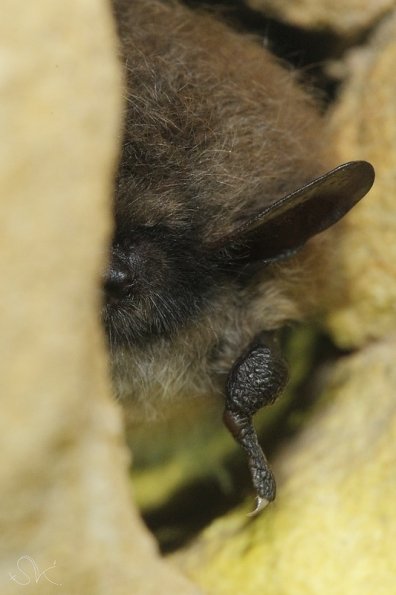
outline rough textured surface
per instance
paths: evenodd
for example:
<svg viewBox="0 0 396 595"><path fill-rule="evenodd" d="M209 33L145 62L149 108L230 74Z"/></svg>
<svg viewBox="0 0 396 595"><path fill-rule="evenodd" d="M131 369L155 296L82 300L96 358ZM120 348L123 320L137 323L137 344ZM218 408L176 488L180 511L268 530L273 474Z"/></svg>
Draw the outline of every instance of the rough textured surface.
<svg viewBox="0 0 396 595"><path fill-rule="evenodd" d="M1 499L0 522L0 592L4 595L25 593L81 595L104 594L194 593L198 592L156 557L154 546L132 508L126 478L128 458L123 445L118 411L110 400L103 343L97 319L98 299L97 284L103 261L105 241L109 233L110 192L120 117L120 75L116 66L114 38L107 3L94 0L75 0L65 3L43 0L23 6L7 0L2 4L1 35L2 45L0 127L3 135L0 150L0 174L2 182L0 256L3 283L0 298L1 325L0 348L0 392L2 399L0 437L3 460L0 470Z"/></svg>
<svg viewBox="0 0 396 595"><path fill-rule="evenodd" d="M335 595L347 593L351 595L391 594L394 589L394 542L396 535L396 519L394 513L396 489L394 444L396 436L396 415L394 401L396 378L394 363L396 352L396 340L389 341L366 348L362 353L344 359L334 369L309 424L296 439L289 444L278 460L275 469L279 482L279 499L253 522L244 516L248 509L239 510L213 524L190 549L175 560L203 585L208 594L224 595L265 593L269 595Z"/></svg>
<svg viewBox="0 0 396 595"><path fill-rule="evenodd" d="M376 182L370 194L350 214L345 223L348 231L340 239L338 247L338 282L343 289L344 299L328 316L328 325L335 339L340 345L348 347L362 345L368 340L386 335L396 329L396 239L396 80L394 73L396 54L396 13L377 30L368 47L350 54L349 66L350 76L335 106L330 120L335 146L342 160L365 158L372 162L376 170Z"/></svg>
<svg viewBox="0 0 396 595"><path fill-rule="evenodd" d="M266 16L270 16L295 26L320 31L331 31L345 37L351 37L372 26L394 7L394 0L320 0L264 0L246 0L247 4L254 9L263 12Z"/></svg>

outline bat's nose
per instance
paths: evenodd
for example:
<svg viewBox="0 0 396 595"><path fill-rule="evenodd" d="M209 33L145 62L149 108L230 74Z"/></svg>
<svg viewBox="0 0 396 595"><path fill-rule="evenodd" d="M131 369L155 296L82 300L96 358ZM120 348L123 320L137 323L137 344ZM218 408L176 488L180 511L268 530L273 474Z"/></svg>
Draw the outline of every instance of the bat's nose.
<svg viewBox="0 0 396 595"><path fill-rule="evenodd" d="M105 275L103 284L105 293L108 300L112 301L128 297L131 291L132 284L129 271L119 263L120 264L116 267L111 266L108 270Z"/></svg>

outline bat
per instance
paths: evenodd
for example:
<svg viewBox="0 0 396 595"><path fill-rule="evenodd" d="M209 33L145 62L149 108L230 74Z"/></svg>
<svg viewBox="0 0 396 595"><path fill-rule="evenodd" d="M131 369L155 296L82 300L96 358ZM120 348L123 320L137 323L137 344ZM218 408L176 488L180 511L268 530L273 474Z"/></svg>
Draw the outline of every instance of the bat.
<svg viewBox="0 0 396 595"><path fill-rule="evenodd" d="M235 32L211 14L191 9L173 0L113 0L125 80L125 117L120 159L115 182L114 231L104 283L103 321L108 341L114 390L117 397L159 409L169 406L166 398L222 394L225 402L224 423L246 453L257 498L255 514L275 498L275 480L257 439L252 419L259 409L276 401L287 381L288 371L278 343L277 331L290 321L302 317L315 300L315 279L328 254L323 232L344 216L369 190L374 180L374 170L367 161L353 161L333 167L315 98L300 86L297 73L283 66L252 37Z"/></svg>

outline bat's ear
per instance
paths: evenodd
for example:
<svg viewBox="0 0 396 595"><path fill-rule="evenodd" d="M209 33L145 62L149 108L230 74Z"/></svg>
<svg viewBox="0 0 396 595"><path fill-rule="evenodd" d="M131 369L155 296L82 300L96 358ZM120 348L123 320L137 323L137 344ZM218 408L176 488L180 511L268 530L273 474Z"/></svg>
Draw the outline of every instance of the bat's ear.
<svg viewBox="0 0 396 595"><path fill-rule="evenodd" d="M229 251L238 259L249 262L261 261L273 261L293 253L311 237L328 228L344 216L370 189L374 181L374 169L371 164L365 161L356 161L346 163L340 166L276 201L229 234L212 244L211 249Z"/></svg>

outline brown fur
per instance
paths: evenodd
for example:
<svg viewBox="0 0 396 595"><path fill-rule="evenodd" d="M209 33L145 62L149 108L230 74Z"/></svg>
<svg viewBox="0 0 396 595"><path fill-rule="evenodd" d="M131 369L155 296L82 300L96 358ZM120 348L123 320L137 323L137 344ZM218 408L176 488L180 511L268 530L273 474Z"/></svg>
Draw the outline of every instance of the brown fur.
<svg viewBox="0 0 396 595"><path fill-rule="evenodd" d="M134 218L146 222L149 212L152 222L166 219L172 226L194 218L198 224L205 217L204 234L213 240L213 234L226 233L226 225L233 225L236 219L245 217L328 169L323 157L321 126L312 98L296 85L296 73L281 67L272 56L256 42L232 31L209 15L194 12L172 1L138 0L117 0L115 4L118 25L122 40L127 80L126 102L127 116L123 161L135 160L140 178L146 179L139 187L139 199L134 205ZM127 187L128 197L134 188Z"/></svg>
<svg viewBox="0 0 396 595"><path fill-rule="evenodd" d="M280 65L256 40L236 33L210 15L195 12L171 0L114 0L126 74L125 132L116 195L116 226L127 229L130 224L152 225L160 223L197 238L197 245L202 245L226 234L247 218L275 200L329 169L320 119L311 96L299 87L296 73ZM311 241L295 258L265 267L243 285L231 278L221 281L193 319L185 323L173 337L160 337L148 345L113 349L112 361L116 393L123 398L133 398L157 407L156 401L165 396L191 396L222 392L226 375L241 351L260 330L278 328L288 321L301 318L313 308L325 271L325 235Z"/></svg>

